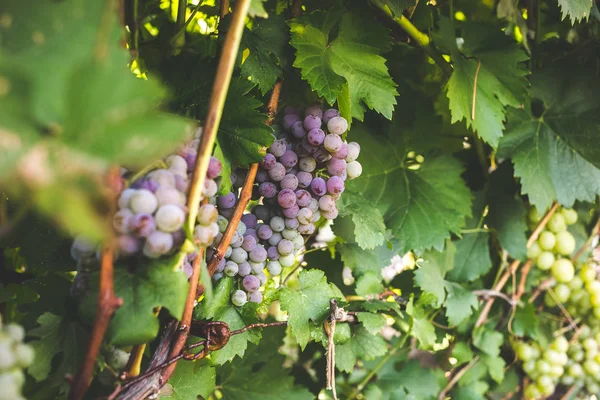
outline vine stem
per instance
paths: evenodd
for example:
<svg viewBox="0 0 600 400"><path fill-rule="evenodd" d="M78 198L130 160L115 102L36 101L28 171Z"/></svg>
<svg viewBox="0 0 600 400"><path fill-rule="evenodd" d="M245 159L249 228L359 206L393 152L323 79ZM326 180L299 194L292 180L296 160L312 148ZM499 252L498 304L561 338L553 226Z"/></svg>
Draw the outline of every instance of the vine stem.
<svg viewBox="0 0 600 400"><path fill-rule="evenodd" d="M412 22L402 14L396 16L385 2L381 0L371 0L371 3L382 11L406 32L411 39L428 54L439 67L446 76L451 76L453 69L451 64L447 62L437 48L432 44L428 35L418 30Z"/></svg>
<svg viewBox="0 0 600 400"><path fill-rule="evenodd" d="M475 356L469 363L455 374L448 383L444 389L440 392L438 396L438 400L443 400L448 392L453 388L456 384L475 364L479 360L479 356Z"/></svg>
<svg viewBox="0 0 600 400"><path fill-rule="evenodd" d="M111 235L105 242L101 255L100 278L97 307L93 328L91 333L88 347L81 367L72 382L68 398L70 400L79 400L83 398L91 382L94 367L104 336L113 313L123 304L123 299L115 297L114 288L114 271L113 266L114 244L114 239ZM115 210L117 195L120 189L120 176L118 167L112 167L108 173L108 182L109 192L107 195L107 201L110 206L109 212L107 216L107 223L109 223Z"/></svg>
<svg viewBox="0 0 600 400"><path fill-rule="evenodd" d="M546 225L559 206L559 204L555 203L542 219L527 241L527 248L530 248L533 243L535 242ZM514 260L506 270L494 286L492 290L500 292L507 282L510 276L516 272L520 264L520 260ZM484 306L479 316L475 325L475 328L479 327L484 324L495 300L495 298L490 298ZM527 260L526 265L531 264L531 260Z"/></svg>
<svg viewBox="0 0 600 400"><path fill-rule="evenodd" d="M220 122L227 93L231 80L233 70L237 56L247 13L252 0L237 0L234 10L231 24L227 33L222 53L219 62L206 118L202 135L198 147L198 156L194 168L187 205L189 211L186 226L188 232L192 232L197 216L209 162L211 156Z"/></svg>

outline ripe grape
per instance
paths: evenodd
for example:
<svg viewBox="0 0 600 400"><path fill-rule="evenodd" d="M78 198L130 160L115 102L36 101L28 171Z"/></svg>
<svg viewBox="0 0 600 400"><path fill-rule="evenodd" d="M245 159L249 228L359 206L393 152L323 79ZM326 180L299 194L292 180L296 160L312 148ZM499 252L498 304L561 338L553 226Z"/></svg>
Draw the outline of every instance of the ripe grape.
<svg viewBox="0 0 600 400"><path fill-rule="evenodd" d="M158 205L158 201L156 197L153 193L148 190L144 189L139 189L132 195L129 202L129 206L134 213L138 214L143 213L147 214L151 214L157 209Z"/></svg>
<svg viewBox="0 0 600 400"><path fill-rule="evenodd" d="M323 142L325 149L327 149L330 153L334 153L341 149L343 142L340 136L333 134L327 134Z"/></svg>
<svg viewBox="0 0 600 400"><path fill-rule="evenodd" d="M340 115L340 112L336 109L327 109L323 114L321 118L323 123L327 124L332 118L341 116Z"/></svg>
<svg viewBox="0 0 600 400"><path fill-rule="evenodd" d="M248 275L243 278L242 284L244 288L247 292L253 292L257 291L260 287L260 283L259 279L255 276L251 275Z"/></svg>
<svg viewBox="0 0 600 400"><path fill-rule="evenodd" d="M574 236L569 232L565 230L556 234L556 240L555 249L559 254L567 256L571 254L575 250L576 242Z"/></svg>
<svg viewBox="0 0 600 400"><path fill-rule="evenodd" d="M280 162L276 162L272 169L268 171L268 175L271 180L278 182L280 181L285 177L286 173L286 169Z"/></svg>
<svg viewBox="0 0 600 400"><path fill-rule="evenodd" d="M572 280L575 274L575 270L573 265L570 260L564 259L558 259L553 263L551 272L555 279L559 282L568 282Z"/></svg>
<svg viewBox="0 0 600 400"><path fill-rule="evenodd" d="M173 245L173 238L171 234L165 232L159 231L154 231L147 237L143 250L145 255L151 258L157 258L162 255L166 254L172 249Z"/></svg>
<svg viewBox="0 0 600 400"><path fill-rule="evenodd" d="M286 189L295 190L298 186L299 181L296 175L291 174L287 174L282 180L280 183L280 185L282 189Z"/></svg>
<svg viewBox="0 0 600 400"><path fill-rule="evenodd" d="M321 125L321 119L317 116L311 115L307 115L304 120L303 124L305 129L308 131L310 136L310 131L314 129L320 129ZM309 141L310 143L310 138Z"/></svg>
<svg viewBox="0 0 600 400"><path fill-rule="evenodd" d="M249 255L250 259L254 262L260 263L265 261L267 257L267 252L265 248L261 245L259 245L252 250Z"/></svg>
<svg viewBox="0 0 600 400"><path fill-rule="evenodd" d="M348 130L348 123L346 119L345 119L341 117L337 116L332 118L327 122L327 128L330 133L338 135L341 135Z"/></svg>
<svg viewBox="0 0 600 400"><path fill-rule="evenodd" d="M341 194L344 190L344 180L338 176L333 176L328 179L326 184L327 190L330 194L335 195Z"/></svg>
<svg viewBox="0 0 600 400"><path fill-rule="evenodd" d="M250 293L250 295L248 297L248 301L256 303L261 303L262 301L262 296L261 292L257 291Z"/></svg>
<svg viewBox="0 0 600 400"><path fill-rule="evenodd" d="M180 229L183 225L185 218L185 214L181 208L175 205L171 204L167 204L159 208L156 214L155 219L157 225L159 229L165 232L174 232Z"/></svg>
<svg viewBox="0 0 600 400"><path fill-rule="evenodd" d="M208 168L206 176L210 180L214 179L220 175L222 169L222 165L220 161L215 157L210 157Z"/></svg>
<svg viewBox="0 0 600 400"><path fill-rule="evenodd" d="M547 231L543 231L540 235L538 239L538 243L541 249L546 250L552 250L554 247L556 243L556 239L555 235L551 232Z"/></svg>

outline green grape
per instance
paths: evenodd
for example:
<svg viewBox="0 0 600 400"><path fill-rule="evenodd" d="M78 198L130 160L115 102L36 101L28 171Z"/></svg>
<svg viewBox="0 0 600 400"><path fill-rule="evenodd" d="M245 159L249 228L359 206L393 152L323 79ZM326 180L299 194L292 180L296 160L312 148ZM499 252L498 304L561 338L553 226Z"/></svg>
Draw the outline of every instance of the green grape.
<svg viewBox="0 0 600 400"><path fill-rule="evenodd" d="M542 397L542 393L541 392L536 385L532 384L529 384L525 389L524 393L526 398L531 399L538 399Z"/></svg>
<svg viewBox="0 0 600 400"><path fill-rule="evenodd" d="M568 285L563 283L558 283L554 288L554 292L557 298L561 303L565 303L568 301L571 294L571 291ZM566 351L566 347L565 349L560 351ZM563 336L562 338L566 341ZM567 343L568 345L568 340Z"/></svg>
<svg viewBox="0 0 600 400"><path fill-rule="evenodd" d="M587 359L589 360L584 361L583 366L583 368L588 375L592 375L593 376L599 373L600 373L600 365L593 360Z"/></svg>
<svg viewBox="0 0 600 400"><path fill-rule="evenodd" d="M555 392L555 385L553 379L549 376L544 375L537 378L536 383L538 388L544 396L548 396Z"/></svg>
<svg viewBox="0 0 600 400"><path fill-rule="evenodd" d="M556 243L556 238L554 234L552 232L548 231L543 231L540 235L538 239L538 243L541 249L546 250L552 250L554 247Z"/></svg>
<svg viewBox="0 0 600 400"><path fill-rule="evenodd" d="M550 293L549 291L545 293L544 298L544 305L550 308L558 306L557 305L557 303L554 298Z"/></svg>
<svg viewBox="0 0 600 400"><path fill-rule="evenodd" d="M597 349L598 345L598 342L591 337L587 337L589 338L584 339L582 343L583 348L587 351L593 349Z"/></svg>
<svg viewBox="0 0 600 400"><path fill-rule="evenodd" d="M554 256L551 252L547 251L543 251L538 257L536 261L536 265L542 270L547 270L551 268L555 261L555 257Z"/></svg>
<svg viewBox="0 0 600 400"><path fill-rule="evenodd" d="M531 376L535 373L536 367L536 361L534 360L530 360L523 363L523 368L524 372Z"/></svg>
<svg viewBox="0 0 600 400"><path fill-rule="evenodd" d="M554 378L560 378L564 373L564 369L562 365L553 365L552 367L549 375Z"/></svg>
<svg viewBox="0 0 600 400"><path fill-rule="evenodd" d="M576 352L571 355L571 359L575 361L576 362L581 362L584 360L585 356L585 354L583 350L579 350L581 351Z"/></svg>
<svg viewBox="0 0 600 400"><path fill-rule="evenodd" d="M588 392L588 393L597 394L599 391L600 393L600 385L597 383L593 382L589 381L591 382L586 382L586 388Z"/></svg>
<svg viewBox="0 0 600 400"><path fill-rule="evenodd" d="M583 287L584 283L580 276L576 276L568 283L568 287L573 290L575 289L579 289Z"/></svg>
<svg viewBox="0 0 600 400"><path fill-rule="evenodd" d="M578 219L578 215L576 211L572 209L567 209L563 208L560 212L564 218L567 225L572 225L576 223Z"/></svg>
<svg viewBox="0 0 600 400"><path fill-rule="evenodd" d="M542 360L538 360L536 364L536 369L539 374L544 375L549 374L549 373L551 370L551 365L546 361Z"/></svg>
<svg viewBox="0 0 600 400"><path fill-rule="evenodd" d="M567 339L563 336L559 336L552 342L551 347L557 351L561 353L565 353L569 348L569 343Z"/></svg>
<svg viewBox="0 0 600 400"><path fill-rule="evenodd" d="M519 358L523 361L527 361L536 359L539 357L539 353L538 349L525 343L522 342L518 344L517 350L517 354Z"/></svg>
<svg viewBox="0 0 600 400"><path fill-rule="evenodd" d="M566 230L567 226L565 219L563 215L559 213L555 213L550 219L548 222L547 226L549 230L556 233L561 232Z"/></svg>
<svg viewBox="0 0 600 400"><path fill-rule="evenodd" d="M579 339L581 340L589 338L592 336L592 332L590 328L586 325L584 325L579 328Z"/></svg>
<svg viewBox="0 0 600 400"><path fill-rule="evenodd" d="M568 256L574 251L576 246L576 242L574 236L569 232L565 230L556 234L556 242L554 250L562 255Z"/></svg>
<svg viewBox="0 0 600 400"><path fill-rule="evenodd" d="M350 340L351 336L351 331L350 327L348 323L338 323L337 325L336 323L336 328L334 334L334 343L337 345L342 345L346 343Z"/></svg>
<svg viewBox="0 0 600 400"><path fill-rule="evenodd" d="M530 259L535 259L539 256L542 251L538 243L536 242L535 241L527 251L527 258Z"/></svg>
<svg viewBox="0 0 600 400"><path fill-rule="evenodd" d="M528 218L531 223L537 224L541 219L541 217L535 207L531 207L528 214Z"/></svg>
<svg viewBox="0 0 600 400"><path fill-rule="evenodd" d="M575 274L575 270L573 265L570 260L566 259L559 259L554 262L551 268L551 272L555 279L559 282L568 282L573 279Z"/></svg>
<svg viewBox="0 0 600 400"><path fill-rule="evenodd" d="M567 372L571 377L577 378L581 377L584 375L584 371L581 365L577 363L574 363L568 367Z"/></svg>
<svg viewBox="0 0 600 400"><path fill-rule="evenodd" d="M549 349L544 352L543 357L547 362L553 365L558 365L560 362L560 353L555 350Z"/></svg>
<svg viewBox="0 0 600 400"><path fill-rule="evenodd" d="M565 385L566 386L573 386L576 381L577 380L573 377L569 375L563 375L561 378L561 384Z"/></svg>
<svg viewBox="0 0 600 400"><path fill-rule="evenodd" d="M597 276L596 268L589 264L584 264L581 269L580 271L580 275L581 279L585 282L590 282L595 280Z"/></svg>

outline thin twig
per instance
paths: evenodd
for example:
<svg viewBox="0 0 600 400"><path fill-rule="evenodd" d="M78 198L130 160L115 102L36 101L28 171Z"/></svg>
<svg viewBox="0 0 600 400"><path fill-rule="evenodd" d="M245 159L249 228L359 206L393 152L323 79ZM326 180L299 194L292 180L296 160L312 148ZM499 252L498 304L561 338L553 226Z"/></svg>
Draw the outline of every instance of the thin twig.
<svg viewBox="0 0 600 400"><path fill-rule="evenodd" d="M475 74L474 78L474 82L472 98L472 113L471 118L474 122L475 118L476 102L477 89L477 85L478 77L481 65L481 62L478 58L478 63Z"/></svg>
<svg viewBox="0 0 600 400"><path fill-rule="evenodd" d="M558 298L552 288L548 288L548 292L566 318L569 323L569 324L573 330L577 330L577 325L568 311L567 311L562 303Z"/></svg>
<svg viewBox="0 0 600 400"><path fill-rule="evenodd" d="M206 119L198 147L198 155L192 177L187 205L189 212L186 225L188 232L193 231L199 208L208 167L220 122L227 93L231 80L233 70L237 57L245 20L251 0L237 0L231 23L225 41L217 69Z"/></svg>
<svg viewBox="0 0 600 400"><path fill-rule="evenodd" d="M123 301L115 296L114 289L113 271L114 237L109 237L106 241L102 250L101 258L100 277L97 307L93 328L90 337L89 344L82 365L72 382L68 398L70 400L79 400L83 398L91 382L94 367L104 336L113 313L122 305ZM112 167L108 174L108 182L109 192L107 196L107 201L111 208L106 219L110 221L115 210L116 206L116 199L119 189L116 183L120 181L120 176L118 167Z"/></svg>
<svg viewBox="0 0 600 400"><path fill-rule="evenodd" d="M526 263L522 269L521 274L521 276L518 288L515 299L514 299L517 304L519 300L520 300L525 291L526 282L528 274L531 268L531 263Z"/></svg>
<svg viewBox="0 0 600 400"><path fill-rule="evenodd" d="M509 305L513 305L514 301L505 294L499 291L493 290L484 289L480 290L476 290L472 291L473 294L479 297L484 297L482 298L488 299L492 297L497 297L502 299L506 301Z"/></svg>
<svg viewBox="0 0 600 400"><path fill-rule="evenodd" d="M479 356L475 356L469 363L455 374L450 380L444 389L439 393L438 400L443 400L446 396L446 395L456 384L475 364L479 360Z"/></svg>
<svg viewBox="0 0 600 400"><path fill-rule="evenodd" d="M572 262L575 262L591 245L591 244L596 236L600 233L600 216L592 229L588 238L585 243L581 247L573 256L571 259Z"/></svg>
<svg viewBox="0 0 600 400"><path fill-rule="evenodd" d="M541 220L536 228L532 233L529 238L527 242L527 248L530 248L535 241L536 241L548 222L552 216L556 211L560 205L558 203L554 203L552 207Z"/></svg>
<svg viewBox="0 0 600 400"><path fill-rule="evenodd" d="M237 330L231 331L231 336L235 335L240 334L250 329L263 328L267 327L282 326L287 325L287 321L275 321L277 322L267 323L257 323L248 325L243 328Z"/></svg>
<svg viewBox="0 0 600 400"><path fill-rule="evenodd" d="M220 18L224 18L229 12L230 2L229 0L220 0Z"/></svg>

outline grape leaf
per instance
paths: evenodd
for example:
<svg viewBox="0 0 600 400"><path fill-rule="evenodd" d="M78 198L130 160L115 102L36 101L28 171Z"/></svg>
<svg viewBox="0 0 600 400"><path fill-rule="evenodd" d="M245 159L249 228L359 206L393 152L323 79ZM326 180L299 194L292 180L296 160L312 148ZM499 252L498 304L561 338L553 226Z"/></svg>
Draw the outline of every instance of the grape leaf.
<svg viewBox="0 0 600 400"><path fill-rule="evenodd" d="M290 44L297 50L294 66L301 69L303 77L319 95L324 97L331 105L342 93L346 82L348 86L352 117L362 120L367 107L378 112L391 119L397 95L396 86L390 76L384 58L379 55L389 49L390 43L387 29L382 25L377 23L370 15L354 11L344 13L341 19L339 11L318 12L298 17L290 22L292 37ZM339 31L335 39L330 40L330 35L339 20ZM366 24L370 26L370 30L356 30L357 24Z"/></svg>
<svg viewBox="0 0 600 400"><path fill-rule="evenodd" d="M496 149L502 135L507 106L518 107L524 99L526 81L524 77L528 72L523 63L529 56L499 28L490 27L489 23L479 23L471 22L461 25L462 36L464 44L460 51L456 44L454 32L449 19L440 19L440 32L434 38L450 52L454 69L447 86L447 95L452 116L452 124L465 119L468 128L472 128L484 140ZM474 117L471 113L475 101ZM473 93L476 82L476 94Z"/></svg>
<svg viewBox="0 0 600 400"><path fill-rule="evenodd" d="M265 124L267 116L257 110L262 106L261 101L247 94L255 86L248 81L234 80L231 84L224 107L223 115L228 116L222 120L219 129L219 142L226 157L231 162L242 166L261 161L266 151L265 148L269 146L274 140L271 127Z"/></svg>
<svg viewBox="0 0 600 400"><path fill-rule="evenodd" d="M503 358L499 356L493 356L486 354L482 355L482 359L484 363L487 367L491 378L498 383L500 383L503 381L505 372L504 369L506 364Z"/></svg>
<svg viewBox="0 0 600 400"><path fill-rule="evenodd" d="M132 274L123 266L115 266L114 285L116 296L123 299L123 304L115 313L109 325L106 336L109 343L117 345L131 345L145 343L151 340L157 335L159 328L159 323L154 311L156 307L164 307L177 319L181 318L189 286L185 273L181 270L174 270L173 266L179 256L175 256L153 260ZM89 285L91 290L84 298L80 307L81 312L88 321L93 321L96 308L99 273L93 273Z"/></svg>
<svg viewBox="0 0 600 400"><path fill-rule="evenodd" d="M280 295L280 299L281 309L289 313L288 325L290 326L293 334L301 348L304 349L310 339L310 333L309 322L314 322L318 323L323 322L329 313L329 303L331 299L340 299L344 297L335 285L328 283L324 273L319 270L313 269L301 271L299 275L300 290L296 291L286 287L282 288Z"/></svg>
<svg viewBox="0 0 600 400"><path fill-rule="evenodd" d="M513 258L522 260L526 257L527 227L525 220L526 210L521 199L506 195L495 196L490 199L489 212L486 220L490 227L496 231L500 244Z"/></svg>
<svg viewBox="0 0 600 400"><path fill-rule="evenodd" d="M396 385L403 389L406 394L412 396L412 398L425 400L435 398L441 389L440 385L435 375L431 369L423 368L421 366L417 360L411 360L402 366L401 370L395 375Z"/></svg>
<svg viewBox="0 0 600 400"><path fill-rule="evenodd" d="M489 330L482 326L474 330L472 334L473 341L473 345L484 353L491 356L498 356L500 352L504 339L502 333L497 331Z"/></svg>
<svg viewBox="0 0 600 400"><path fill-rule="evenodd" d="M414 297L411 296L406 308L406 313L412 317L412 326L410 334L418 340L422 349L426 349L430 348L435 344L436 340L435 328L434 327L425 314L420 306L414 304Z"/></svg>
<svg viewBox="0 0 600 400"><path fill-rule="evenodd" d="M382 293L384 288L379 277L375 273L368 271L357 280L356 287L356 293L361 296L376 296L381 293Z"/></svg>
<svg viewBox="0 0 600 400"><path fill-rule="evenodd" d="M469 290L456 283L448 282L445 286L447 292L448 292L446 300L444 304L446 308L446 316L450 325L458 325L472 314L478 307L478 301L476 296Z"/></svg>
<svg viewBox="0 0 600 400"><path fill-rule="evenodd" d="M385 226L381 212L363 197L347 190L338 203L340 215L351 217L355 227L354 232L355 242L363 249L372 249L384 243L385 237Z"/></svg>
<svg viewBox="0 0 600 400"><path fill-rule="evenodd" d="M249 9L248 10L248 15L252 17L268 18L269 16L265 9L263 4L266 0L251 0Z"/></svg>
<svg viewBox="0 0 600 400"><path fill-rule="evenodd" d="M383 215L387 227L395 233L400 242L400 255L411 249L443 248L445 238L450 237L450 233L458 233L465 222L465 217L470 215L471 193L465 185L460 175L463 169L459 162L450 156L433 154L425 157L424 161L417 170L406 168L403 150L409 152L400 134L390 137L377 136L369 132L364 126L355 124L353 131L361 136L361 162L363 166L363 173L360 179L348 183L349 190L359 193L379 208Z"/></svg>
<svg viewBox="0 0 600 400"><path fill-rule="evenodd" d="M558 3L561 9L562 19L564 20L568 15L572 24L589 18L593 4L592 0L558 0Z"/></svg>
<svg viewBox="0 0 600 400"><path fill-rule="evenodd" d="M385 319L382 315L368 312L359 312L356 314L359 321L365 328L369 333L373 334L377 334L385 324Z"/></svg>
<svg viewBox="0 0 600 400"><path fill-rule="evenodd" d="M335 354L336 360L336 367L341 371L348 372L352 372L356 363L357 359L366 360L370 360L382 356L388 351L386 343L381 336L372 334L364 327L360 325L355 331L350 340L345 344L336 346L336 350Z"/></svg>
<svg viewBox="0 0 600 400"><path fill-rule="evenodd" d="M223 277L214 290L214 296L210 299L204 299L194 311L194 319L205 320L210 319L227 323L231 330L240 329L252 323L258 322L256 315L256 306L252 303L248 303L240 308L233 305L230 299L232 293L235 289L235 280L229 277ZM211 353L211 362L215 365L221 365L231 360L237 356L243 357L247 348L249 341L253 343L258 343L261 337L260 331L256 330L247 330L247 331L237 335L232 336L226 346L220 350Z"/></svg>
<svg viewBox="0 0 600 400"><path fill-rule="evenodd" d="M485 232L464 233L463 238L455 242L456 246L456 255L454 268L449 272L448 276L453 280L459 282L468 281L472 281L476 279L487 272L492 266L491 260L489 254L489 233Z"/></svg>
<svg viewBox="0 0 600 400"><path fill-rule="evenodd" d="M452 357L456 358L458 364L460 364L471 361L473 357L473 353L470 347L467 343L460 341L462 342L457 342L452 350Z"/></svg>
<svg viewBox="0 0 600 400"><path fill-rule="evenodd" d="M161 396L161 398L166 398L174 400L183 400L196 399L199 395L203 398L208 398L213 391L215 386L216 376L216 372L214 368L202 362L183 362L178 364L176 369L172 376L169 380L169 384L172 386L173 394L168 396Z"/></svg>
<svg viewBox="0 0 600 400"><path fill-rule="evenodd" d="M39 339L29 343L35 351L35 363L28 368L28 373L38 381L46 379L51 370L52 358L61 352L61 333L62 317L49 313L44 313L39 317L37 321L40 326L30 331L28 335Z"/></svg>
<svg viewBox="0 0 600 400"><path fill-rule="evenodd" d="M273 350L282 345L284 329L271 328L264 331L264 336L258 345L253 345L249 347L244 358L236 362L219 367L217 371L219 383L224 399L233 400L276 400L280 399L301 400L309 400L315 397L305 388L294 385L293 372L283 366L285 357Z"/></svg>
<svg viewBox="0 0 600 400"><path fill-rule="evenodd" d="M597 154L590 152L587 146L593 145L592 137L598 133L598 123L597 110L593 109L596 100L589 102L586 97L577 97L579 92L588 80L584 80L580 83L557 76L559 70L551 68L532 75L532 96L542 101L546 109L540 117L536 116L534 108L540 105L534 101L521 110L516 110L511 114L506 136L502 140L498 153L498 157L510 157L514 165L515 175L521 179L521 192L528 195L530 202L539 210L546 210L554 199L566 207L571 207L575 201L593 201L600 192L600 173ZM588 76L587 70L573 66L569 73L584 78ZM580 88L572 92L568 87ZM567 117L564 113L573 115Z"/></svg>
<svg viewBox="0 0 600 400"><path fill-rule="evenodd" d="M287 44L288 28L282 15L260 20L255 22L252 30L247 29L242 38L241 49L248 49L249 53L243 62L241 69L241 74L257 85L263 95L271 89L282 72L283 68L288 61L285 53Z"/></svg>

